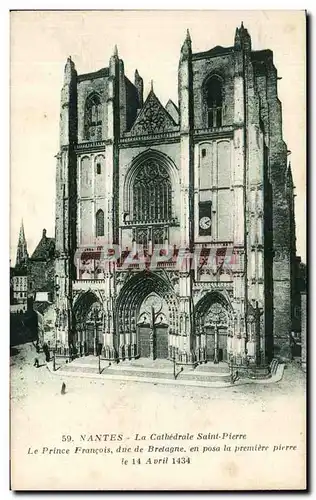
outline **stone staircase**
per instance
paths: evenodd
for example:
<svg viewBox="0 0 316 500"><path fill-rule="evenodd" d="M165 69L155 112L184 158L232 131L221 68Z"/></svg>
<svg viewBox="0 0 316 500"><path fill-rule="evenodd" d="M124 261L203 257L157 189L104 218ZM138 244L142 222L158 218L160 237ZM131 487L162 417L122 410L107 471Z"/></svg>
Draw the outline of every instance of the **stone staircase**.
<svg viewBox="0 0 316 500"><path fill-rule="evenodd" d="M271 362L270 366L271 374L272 375L274 375L277 371L279 363L278 359L274 358Z"/></svg>
<svg viewBox="0 0 316 500"><path fill-rule="evenodd" d="M111 376L111 378L128 377L143 379L152 379L174 381L172 380L193 382L211 383L230 383L230 374L228 365L225 363L220 363L216 365L210 363L199 365L194 368L186 366L175 365L175 377L173 364L171 361L163 360L154 360L141 359L132 361L123 361L119 363L110 363L107 361L101 361L101 374ZM98 375L98 359L90 355L89 357L77 359L68 364L64 364L60 369L64 372L68 372Z"/></svg>

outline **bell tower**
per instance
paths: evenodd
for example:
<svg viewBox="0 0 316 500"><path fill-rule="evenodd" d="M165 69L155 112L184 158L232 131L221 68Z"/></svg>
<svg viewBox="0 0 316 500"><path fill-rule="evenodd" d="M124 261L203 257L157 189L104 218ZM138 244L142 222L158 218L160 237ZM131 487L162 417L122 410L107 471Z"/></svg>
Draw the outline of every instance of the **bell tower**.
<svg viewBox="0 0 316 500"><path fill-rule="evenodd" d="M72 281L74 274L74 254L76 246L76 226L73 222L76 218L76 162L75 147L77 140L77 74L74 63L69 56L66 63L64 73L64 82L61 93L60 130L60 149L57 155L56 184L56 252L55 275L56 305L56 325L59 339L68 349L71 342L72 304Z"/></svg>

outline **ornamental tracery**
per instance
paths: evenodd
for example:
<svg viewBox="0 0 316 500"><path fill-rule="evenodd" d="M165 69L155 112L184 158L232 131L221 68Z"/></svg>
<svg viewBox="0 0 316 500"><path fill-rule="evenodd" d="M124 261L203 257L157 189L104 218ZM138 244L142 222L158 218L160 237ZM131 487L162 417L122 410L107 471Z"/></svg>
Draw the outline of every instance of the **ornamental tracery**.
<svg viewBox="0 0 316 500"><path fill-rule="evenodd" d="M133 221L138 223L143 222L156 222L169 221L172 217L172 192L171 181L167 169L157 161L153 160L148 160L139 170L134 180L133 189L132 206Z"/></svg>
<svg viewBox="0 0 316 500"><path fill-rule="evenodd" d="M175 127L175 123L160 102L153 92L151 92L148 97L141 112L135 122L131 130L132 134L134 135L153 134L161 132L167 129L172 129Z"/></svg>
<svg viewBox="0 0 316 500"><path fill-rule="evenodd" d="M95 140L102 140L102 105L100 96L96 93L92 93L87 99L85 105L84 128L84 136L86 140L94 141Z"/></svg>
<svg viewBox="0 0 316 500"><path fill-rule="evenodd" d="M214 302L210 307L208 312L205 318L205 324L214 325L218 325L227 326L228 322L227 313L223 305L218 302Z"/></svg>

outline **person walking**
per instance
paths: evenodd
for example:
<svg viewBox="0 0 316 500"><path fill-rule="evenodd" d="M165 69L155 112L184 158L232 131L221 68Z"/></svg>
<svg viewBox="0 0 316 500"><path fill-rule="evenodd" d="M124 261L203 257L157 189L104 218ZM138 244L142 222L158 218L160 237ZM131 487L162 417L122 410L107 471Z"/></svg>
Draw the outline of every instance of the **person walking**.
<svg viewBox="0 0 316 500"><path fill-rule="evenodd" d="M34 364L33 366L37 368L39 368L40 364L39 366L39 361L37 357L36 359L35 357Z"/></svg>
<svg viewBox="0 0 316 500"><path fill-rule="evenodd" d="M61 389L61 393L63 396L66 392L66 385L63 381Z"/></svg>

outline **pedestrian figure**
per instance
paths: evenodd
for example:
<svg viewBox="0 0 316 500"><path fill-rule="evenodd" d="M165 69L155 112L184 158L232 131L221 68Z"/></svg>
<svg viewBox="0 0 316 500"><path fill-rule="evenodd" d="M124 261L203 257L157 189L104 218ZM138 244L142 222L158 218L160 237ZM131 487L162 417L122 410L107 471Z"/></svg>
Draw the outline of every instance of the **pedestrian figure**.
<svg viewBox="0 0 316 500"><path fill-rule="evenodd" d="M63 396L66 392L66 385L63 381L61 389L61 393Z"/></svg>
<svg viewBox="0 0 316 500"><path fill-rule="evenodd" d="M40 351L39 345L39 341L37 340L35 348L37 353L41 352Z"/></svg>
<svg viewBox="0 0 316 500"><path fill-rule="evenodd" d="M238 380L239 376L239 374L237 370L234 375L232 372L231 377L231 383L233 384Z"/></svg>
<svg viewBox="0 0 316 500"><path fill-rule="evenodd" d="M50 360L50 354L48 345L45 342L43 345L43 350L45 354L46 362L49 362Z"/></svg>
<svg viewBox="0 0 316 500"><path fill-rule="evenodd" d="M34 363L34 365L33 366L37 368L39 368L39 362L38 358L35 358Z"/></svg>

